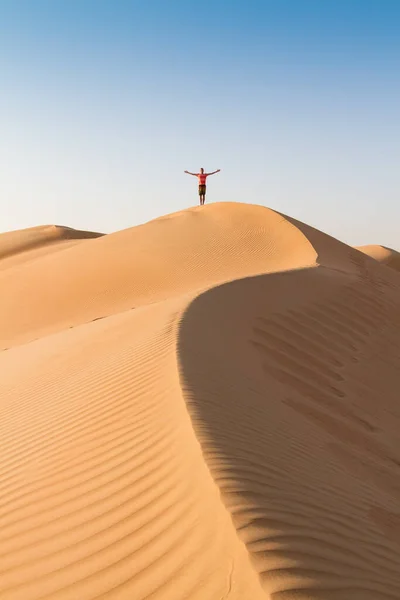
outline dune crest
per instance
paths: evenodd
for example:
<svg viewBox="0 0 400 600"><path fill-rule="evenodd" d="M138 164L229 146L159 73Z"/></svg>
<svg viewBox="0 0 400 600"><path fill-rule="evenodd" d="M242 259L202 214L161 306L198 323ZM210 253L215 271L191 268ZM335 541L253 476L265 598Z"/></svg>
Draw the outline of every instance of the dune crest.
<svg viewBox="0 0 400 600"><path fill-rule="evenodd" d="M64 252L44 255L0 272L5 296L0 299L0 332L4 351L0 353L0 600L78 599L192 600L394 600L400 597L400 477L399 410L398 403L400 335L399 323L400 283L397 273L361 252L287 216L259 206L222 203L175 213L135 228L78 243Z"/></svg>
<svg viewBox="0 0 400 600"><path fill-rule="evenodd" d="M50 333L112 314L187 293L192 294L224 281L272 270L283 270L315 264L316 252L305 235L284 216L260 206L223 203L202 208L198 207L152 221L146 224L78 244L69 249L67 253L47 255L31 264L22 265L17 269L0 272L0 285L8 290L7 296L0 298L0 340L7 346L37 338L44 333ZM20 315L29 314L29 321L21 321Z"/></svg>

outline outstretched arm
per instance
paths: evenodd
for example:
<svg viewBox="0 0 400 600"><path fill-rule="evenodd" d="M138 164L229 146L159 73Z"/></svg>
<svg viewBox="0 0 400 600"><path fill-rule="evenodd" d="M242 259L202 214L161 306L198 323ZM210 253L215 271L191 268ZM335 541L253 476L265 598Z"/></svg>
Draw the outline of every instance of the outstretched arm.
<svg viewBox="0 0 400 600"><path fill-rule="evenodd" d="M192 173L186 170L185 169L184 173L195 176L197 176L197 175L196 173Z"/></svg>
<svg viewBox="0 0 400 600"><path fill-rule="evenodd" d="M220 170L219 168L218 170L217 170L213 172L207 173L208 176L211 175L215 174L221 171Z"/></svg>

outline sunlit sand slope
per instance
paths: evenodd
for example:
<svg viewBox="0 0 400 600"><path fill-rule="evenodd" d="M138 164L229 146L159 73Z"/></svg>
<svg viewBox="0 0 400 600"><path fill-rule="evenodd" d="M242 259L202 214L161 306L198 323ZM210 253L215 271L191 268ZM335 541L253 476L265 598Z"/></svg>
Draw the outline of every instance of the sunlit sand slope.
<svg viewBox="0 0 400 600"><path fill-rule="evenodd" d="M1 360L0 547L0 598L10 600L115 598L194 599L231 597L239 599L264 597L243 543L239 541L229 515L220 501L218 488L207 469L181 394L175 358L177 307L166 304L133 311L68 331L3 353Z"/></svg>

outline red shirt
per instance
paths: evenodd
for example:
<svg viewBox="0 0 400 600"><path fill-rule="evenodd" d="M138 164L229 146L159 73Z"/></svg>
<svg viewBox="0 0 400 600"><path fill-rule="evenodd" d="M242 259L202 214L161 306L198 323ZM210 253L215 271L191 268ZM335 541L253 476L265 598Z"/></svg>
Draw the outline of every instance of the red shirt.
<svg viewBox="0 0 400 600"><path fill-rule="evenodd" d="M201 173L197 174L199 185L206 185L206 179L208 175L209 174L204 173Z"/></svg>

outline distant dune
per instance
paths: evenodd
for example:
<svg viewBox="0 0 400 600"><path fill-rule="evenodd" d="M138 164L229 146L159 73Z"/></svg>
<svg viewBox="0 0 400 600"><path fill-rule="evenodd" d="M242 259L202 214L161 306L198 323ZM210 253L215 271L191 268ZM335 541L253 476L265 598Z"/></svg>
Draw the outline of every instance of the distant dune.
<svg viewBox="0 0 400 600"><path fill-rule="evenodd" d="M398 396L400 381L400 278L396 252L380 247L354 249L302 223L264 207L234 203L217 203L176 213L130 229L107 235L45 227L0 235L0 579L0 600L115 600L398 600L400 596L400 407Z"/></svg>
<svg viewBox="0 0 400 600"><path fill-rule="evenodd" d="M370 256L376 260L400 272L400 253L392 249L377 245L367 245L358 247L358 250Z"/></svg>
<svg viewBox="0 0 400 600"><path fill-rule="evenodd" d="M103 234L85 231L81 231L66 227L49 225L47 226L42 226L0 234L0 269L2 269L19 264L67 247L75 244L81 240L86 239L99 237Z"/></svg>

